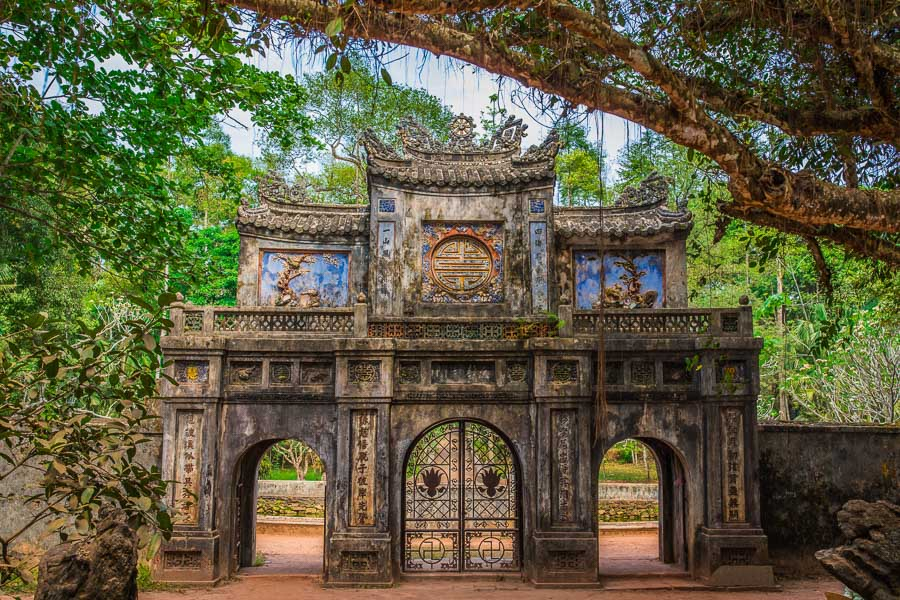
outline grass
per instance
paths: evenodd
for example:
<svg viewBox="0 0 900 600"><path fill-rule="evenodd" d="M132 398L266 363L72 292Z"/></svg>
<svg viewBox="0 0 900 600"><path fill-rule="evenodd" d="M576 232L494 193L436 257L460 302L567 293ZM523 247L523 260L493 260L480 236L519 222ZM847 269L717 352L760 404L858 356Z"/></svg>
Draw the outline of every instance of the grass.
<svg viewBox="0 0 900 600"><path fill-rule="evenodd" d="M257 552L253 562L252 566L257 567L264 566L266 559L265 555L261 552Z"/></svg>
<svg viewBox="0 0 900 600"><path fill-rule="evenodd" d="M618 463L607 460L602 463L599 474L599 480L606 482L643 483L653 483L657 481L657 474L655 465L652 461L648 461L649 471L649 479L647 476L647 471L641 463L636 464L626 463Z"/></svg>
<svg viewBox="0 0 900 600"><path fill-rule="evenodd" d="M268 473L260 474L260 479L273 480L295 480L297 479L295 470L291 468L272 468ZM323 475L317 471L309 470L306 474L305 481L320 481Z"/></svg>

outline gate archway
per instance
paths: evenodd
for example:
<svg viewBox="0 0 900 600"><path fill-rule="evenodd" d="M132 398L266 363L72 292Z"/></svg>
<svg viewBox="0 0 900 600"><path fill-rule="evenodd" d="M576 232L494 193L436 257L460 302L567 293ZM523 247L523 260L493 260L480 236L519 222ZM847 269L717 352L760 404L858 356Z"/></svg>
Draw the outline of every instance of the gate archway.
<svg viewBox="0 0 900 600"><path fill-rule="evenodd" d="M519 571L521 562L518 473L517 461L510 446L500 433L486 425L475 421L457 420L435 425L421 435L413 445L404 464L403 538L404 548L403 570L409 573L452 572Z"/></svg>

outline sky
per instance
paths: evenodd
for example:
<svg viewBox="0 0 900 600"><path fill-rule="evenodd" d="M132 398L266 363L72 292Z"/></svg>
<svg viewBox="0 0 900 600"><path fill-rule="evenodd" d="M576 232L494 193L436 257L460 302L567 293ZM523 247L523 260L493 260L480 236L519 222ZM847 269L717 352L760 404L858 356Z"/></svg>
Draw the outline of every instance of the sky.
<svg viewBox="0 0 900 600"><path fill-rule="evenodd" d="M481 112L489 108L491 95L498 93L498 83L494 75L485 71L446 57L423 59L424 53L416 49L399 48L386 58L385 65L395 83L423 89L438 98L456 114L463 113L475 119L479 124ZM615 163L620 151L629 140L636 140L641 132L638 126L613 115L607 115L597 112L587 118L588 138L593 142L602 138L604 148L609 159L609 177L615 173L617 167ZM505 78L500 89L500 104L511 114L522 119L528 127L523 147L542 142L548 131L546 120L542 121L536 110L525 110L512 100L524 88L516 82ZM285 50L280 56L272 51L265 56L256 55L253 61L262 70L293 74L298 77L321 70L321 60L311 60L307 52ZM248 113L235 109L223 126L231 139L234 152L255 158L259 151L254 130ZM307 165L308 169L315 170L315 165Z"/></svg>

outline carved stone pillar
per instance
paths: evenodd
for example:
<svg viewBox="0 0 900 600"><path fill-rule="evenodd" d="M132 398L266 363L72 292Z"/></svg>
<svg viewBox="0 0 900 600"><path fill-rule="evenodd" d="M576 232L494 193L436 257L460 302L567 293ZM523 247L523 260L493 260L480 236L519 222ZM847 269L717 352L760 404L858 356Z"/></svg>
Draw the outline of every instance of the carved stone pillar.
<svg viewBox="0 0 900 600"><path fill-rule="evenodd" d="M326 579L328 585L390 585L392 581L391 542L388 508L389 477L390 405L392 386L393 362L391 354L372 352L355 352L337 355L336 401L340 404L338 412L338 442L336 479L328 482L336 496L335 529L327 543L326 550L328 554Z"/></svg>
<svg viewBox="0 0 900 600"><path fill-rule="evenodd" d="M593 527L594 511L591 464L591 441L590 364L589 355L548 353L535 355L535 400L538 404L536 424L536 460L537 517L533 535L534 553L529 574L535 585L597 585L597 537Z"/></svg>
<svg viewBox="0 0 900 600"><path fill-rule="evenodd" d="M216 509L215 489L217 424L218 404L221 393L223 349L211 342L201 350L186 351L171 347L166 347L166 354L172 361L167 373L178 385L161 380L161 415L163 424L162 473L164 479L172 481L166 500L172 511L174 532L170 540L163 543L153 563L154 578L163 581L214 582L224 576L219 567L220 540L214 517ZM178 345L172 338L163 338L163 346Z"/></svg>

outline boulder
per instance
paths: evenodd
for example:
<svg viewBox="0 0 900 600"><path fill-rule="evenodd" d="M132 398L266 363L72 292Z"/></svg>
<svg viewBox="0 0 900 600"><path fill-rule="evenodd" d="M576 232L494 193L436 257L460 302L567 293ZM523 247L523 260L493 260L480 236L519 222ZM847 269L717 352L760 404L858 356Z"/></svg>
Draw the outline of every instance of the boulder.
<svg viewBox="0 0 900 600"><path fill-rule="evenodd" d="M851 500L845 504L837 514L838 524L846 543L835 548L818 551L815 556L826 570L866 600L897 600L900 596L900 506L884 501L872 503L860 500Z"/></svg>
<svg viewBox="0 0 900 600"><path fill-rule="evenodd" d="M137 582L138 540L121 511L112 511L104 516L98 526L96 535L93 539L61 544L48 551L40 561L37 588L33 600L135 600L137 596Z"/></svg>

